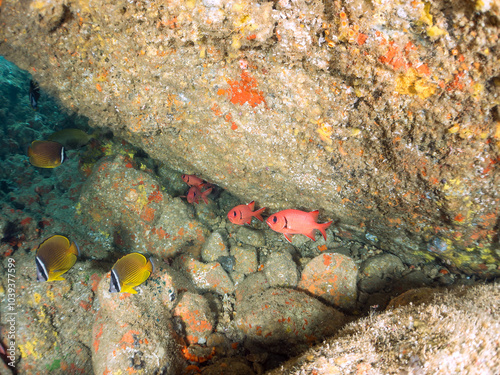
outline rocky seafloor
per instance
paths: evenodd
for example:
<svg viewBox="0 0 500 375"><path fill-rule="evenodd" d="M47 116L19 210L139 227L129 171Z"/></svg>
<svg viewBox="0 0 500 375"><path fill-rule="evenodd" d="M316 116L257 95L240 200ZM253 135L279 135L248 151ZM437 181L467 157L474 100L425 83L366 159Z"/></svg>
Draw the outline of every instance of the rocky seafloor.
<svg viewBox="0 0 500 375"><path fill-rule="evenodd" d="M28 100L29 75L2 59L3 81L0 94L7 105L2 110L3 167L0 171L0 226L1 232L0 336L4 348L14 347L14 361L3 355L2 373L37 374L195 374L260 374L276 368L275 373L297 370L297 363L309 363L305 373L367 373L414 369L425 373L436 367L426 367L422 346L446 347L446 340L427 340L431 324L417 323L406 327L423 342L414 356L409 341L404 348L404 362L391 352L391 366L371 352L356 352L356 359L346 356L329 357L309 351L290 366L286 361L340 332L340 337L351 335L351 342L332 341L328 343L348 352L366 329L390 330L384 310L392 298L415 288L427 287L411 295L404 305L433 293L431 288L461 288L474 282L474 278L449 269L437 260L423 265L413 265L372 245L343 238L335 224L328 228L326 241L318 232L315 242L302 235L294 235L292 243L254 218L250 225L239 226L229 222L225 216L233 206L251 201L252 196L243 201L216 185L207 203L189 204L184 197L188 187L181 179L182 172L152 159L143 151L105 131L99 131L87 145L67 152L67 160L59 167L51 170L36 168L27 161L26 148L34 139L45 139L56 130L77 127L89 132L85 119L64 113L43 91L38 111L31 109ZM36 281L35 252L40 242L54 234L61 234L78 243L81 254L73 268L64 275L67 280L42 283ZM139 252L153 257L156 268L150 278L137 288L138 294L109 294L110 270L116 260L128 252ZM479 368L498 369L498 363L493 360L495 351L482 340L476 352L478 360L487 354L490 362ZM477 312L498 310L498 285L491 285L489 303L473 305ZM398 332L386 340L403 341L404 332ZM404 314L429 314L406 307ZM494 333L494 320L482 324ZM438 314L445 322L446 308L441 306ZM390 352L390 343L383 342L385 352ZM323 365L311 365L315 360L323 361ZM399 310L390 310L397 318Z"/></svg>

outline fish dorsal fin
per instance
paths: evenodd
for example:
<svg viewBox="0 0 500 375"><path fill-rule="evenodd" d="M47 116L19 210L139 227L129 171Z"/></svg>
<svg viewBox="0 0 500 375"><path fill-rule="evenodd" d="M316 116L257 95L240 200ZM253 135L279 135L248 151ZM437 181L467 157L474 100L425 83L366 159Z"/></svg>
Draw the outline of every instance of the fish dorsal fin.
<svg viewBox="0 0 500 375"><path fill-rule="evenodd" d="M315 211L311 211L310 214L314 221L317 221L319 213L319 210L313 210Z"/></svg>
<svg viewBox="0 0 500 375"><path fill-rule="evenodd" d="M253 211L254 209L255 201L251 201L248 205L248 207L251 208L249 209Z"/></svg>

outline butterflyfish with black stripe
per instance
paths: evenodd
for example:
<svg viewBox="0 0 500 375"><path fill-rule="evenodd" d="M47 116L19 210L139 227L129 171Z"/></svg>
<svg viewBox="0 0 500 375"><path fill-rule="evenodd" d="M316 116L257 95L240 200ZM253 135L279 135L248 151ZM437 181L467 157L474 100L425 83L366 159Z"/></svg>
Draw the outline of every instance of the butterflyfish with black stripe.
<svg viewBox="0 0 500 375"><path fill-rule="evenodd" d="M74 242L70 242L69 238L59 235L54 235L42 242L37 249L36 258L37 281L43 282L47 281L66 280L61 275L65 273L72 268L80 254L79 246Z"/></svg>
<svg viewBox="0 0 500 375"><path fill-rule="evenodd" d="M32 142L28 149L28 154L30 163L36 167L45 168L55 168L59 166L64 162L65 158L65 150L63 145L57 142L51 141L41 141L37 140Z"/></svg>
<svg viewBox="0 0 500 375"><path fill-rule="evenodd" d="M116 292L137 294L137 291L133 288L145 282L154 271L154 265L151 258L147 259L144 255L137 253L130 253L119 259L114 265L111 271L110 289L109 290L110 293Z"/></svg>

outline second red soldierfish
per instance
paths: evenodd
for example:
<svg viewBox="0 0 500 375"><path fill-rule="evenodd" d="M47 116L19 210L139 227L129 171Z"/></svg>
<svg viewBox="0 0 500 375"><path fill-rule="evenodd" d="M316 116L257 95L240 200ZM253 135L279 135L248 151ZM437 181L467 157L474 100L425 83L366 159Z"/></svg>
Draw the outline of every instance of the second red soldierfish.
<svg viewBox="0 0 500 375"><path fill-rule="evenodd" d="M198 204L200 197L207 205L208 203L207 196L211 193L212 189L213 188L210 188L202 192L199 187L196 186L192 186L189 190L187 194L187 201L190 203L194 203Z"/></svg>
<svg viewBox="0 0 500 375"><path fill-rule="evenodd" d="M205 183L205 181L198 177L194 175L191 175L183 174L181 177L184 182L190 186L194 186L199 187Z"/></svg>
<svg viewBox="0 0 500 375"><path fill-rule="evenodd" d="M241 225L245 224L250 224L253 216L262 222L264 220L260 214L267 208L265 207L253 212L254 208L255 202L253 201L246 205L239 205L230 210L227 215L228 218L231 223Z"/></svg>
<svg viewBox="0 0 500 375"><path fill-rule="evenodd" d="M279 233L283 233L286 239L291 242L290 235L297 234L302 234L314 240L315 240L314 233L315 229L319 230L326 241L326 234L325 230L331 225L332 221L325 223L317 223L318 214L318 210L308 212L292 209L288 209L276 213L270 216L266 221L270 228Z"/></svg>

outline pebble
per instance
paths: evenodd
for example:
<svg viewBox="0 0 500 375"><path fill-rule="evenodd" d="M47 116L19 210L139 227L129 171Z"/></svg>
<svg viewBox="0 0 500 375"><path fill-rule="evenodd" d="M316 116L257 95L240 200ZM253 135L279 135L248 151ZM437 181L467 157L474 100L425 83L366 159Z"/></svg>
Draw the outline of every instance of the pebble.
<svg viewBox="0 0 500 375"><path fill-rule="evenodd" d="M214 262L220 257L229 255L229 251L228 247L226 243L226 236L224 232L218 231L213 231L205 243L202 248L201 253L202 260L205 262Z"/></svg>
<svg viewBox="0 0 500 375"><path fill-rule="evenodd" d="M344 255L336 253L328 253L319 255L310 261L303 270L301 279L298 285L299 289L305 290L335 306L348 310L353 308L356 302L357 296L357 286L358 268L352 259Z"/></svg>
<svg viewBox="0 0 500 375"><path fill-rule="evenodd" d="M230 273L233 272L235 267L236 261L234 256L221 256L217 258L217 262L219 262L226 272Z"/></svg>
<svg viewBox="0 0 500 375"><path fill-rule="evenodd" d="M264 266L264 272L271 287L296 287L298 281L299 275L296 264L294 262L290 253L285 251L286 252L272 252L267 259Z"/></svg>
<svg viewBox="0 0 500 375"><path fill-rule="evenodd" d="M363 292L372 293L383 290L392 280L399 278L405 269L404 265L400 259L394 255L386 253L384 254L371 257L364 261L362 265L360 275L361 279L359 283L359 287Z"/></svg>
<svg viewBox="0 0 500 375"><path fill-rule="evenodd" d="M237 230L235 234L235 240L243 243L249 245L256 247L261 247L265 245L265 239L262 231L254 229L244 226L243 226Z"/></svg>
<svg viewBox="0 0 500 375"><path fill-rule="evenodd" d="M201 291L210 291L222 295L229 293L233 293L235 289L234 284L219 262L214 262L206 264L195 259L183 256L179 256L174 263L175 266L183 270L191 281L192 281L197 289Z"/></svg>
<svg viewBox="0 0 500 375"><path fill-rule="evenodd" d="M234 256L235 260L235 272L241 273L245 275L256 272L258 267L257 256L257 252L255 247L247 245L240 246L232 246L230 252Z"/></svg>

